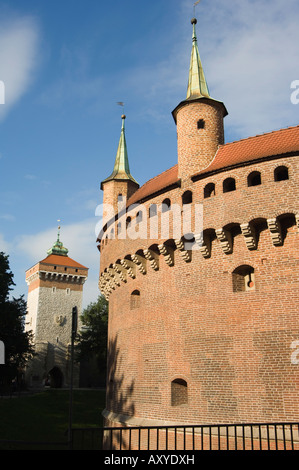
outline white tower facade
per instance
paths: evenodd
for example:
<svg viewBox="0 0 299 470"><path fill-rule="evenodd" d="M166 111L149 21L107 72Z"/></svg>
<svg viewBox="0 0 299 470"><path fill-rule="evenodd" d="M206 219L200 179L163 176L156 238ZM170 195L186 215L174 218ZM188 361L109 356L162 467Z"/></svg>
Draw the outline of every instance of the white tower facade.
<svg viewBox="0 0 299 470"><path fill-rule="evenodd" d="M47 257L26 271L26 280L28 287L26 330L33 332L35 348L37 354L30 363L26 371L26 380L32 386L39 387L46 384L56 387L68 386L70 377L70 354L72 319L72 309L76 306L78 310L78 318L82 309L83 286L88 276L88 269L68 256L68 251L60 241L58 232L57 241L47 253ZM74 385L78 385L79 377L79 369L74 367Z"/></svg>

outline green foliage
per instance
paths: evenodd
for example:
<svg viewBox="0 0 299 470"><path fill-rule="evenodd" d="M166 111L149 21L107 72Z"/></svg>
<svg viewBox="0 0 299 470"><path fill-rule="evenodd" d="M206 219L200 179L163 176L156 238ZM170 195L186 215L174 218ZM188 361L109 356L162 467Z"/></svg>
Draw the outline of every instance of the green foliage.
<svg viewBox="0 0 299 470"><path fill-rule="evenodd" d="M8 300L9 292L15 284L14 284L13 280L13 276L12 272L9 271L9 260L8 262L9 257L2 252L0 252L0 302L1 304L6 301Z"/></svg>
<svg viewBox="0 0 299 470"><path fill-rule="evenodd" d="M23 296L17 299L9 300L9 293L14 284L13 279L13 275L10 271L8 257L2 252L0 252L0 340L5 344L5 364L0 366L0 375L2 383L7 383L17 375L18 370L24 367L27 362L34 354L33 340L32 333L24 331L24 324L27 307Z"/></svg>
<svg viewBox="0 0 299 470"><path fill-rule="evenodd" d="M76 346L76 360L89 360L95 358L98 366L99 370L103 370L106 366L107 337L108 317L108 303L104 296L102 295L98 297L97 301L89 304L82 314L80 318L82 322L83 326L79 334L78 344Z"/></svg>

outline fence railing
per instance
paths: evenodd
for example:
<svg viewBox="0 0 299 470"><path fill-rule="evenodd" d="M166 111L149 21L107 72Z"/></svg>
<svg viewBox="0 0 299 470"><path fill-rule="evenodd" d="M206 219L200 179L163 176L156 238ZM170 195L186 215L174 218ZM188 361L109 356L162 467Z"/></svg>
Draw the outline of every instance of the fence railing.
<svg viewBox="0 0 299 470"><path fill-rule="evenodd" d="M254 424L205 425L129 427L87 427L73 428L69 438L61 442L39 442L4 440L0 440L0 450L26 450L30 449L43 450L108 450L119 451L123 450L168 451L229 450L299 450L299 423L252 423Z"/></svg>
<svg viewBox="0 0 299 470"><path fill-rule="evenodd" d="M206 425L143 427L118 427L96 428L73 428L72 433L72 449L131 450L155 450L159 451L178 450L299 450L299 423L254 423L252 424Z"/></svg>

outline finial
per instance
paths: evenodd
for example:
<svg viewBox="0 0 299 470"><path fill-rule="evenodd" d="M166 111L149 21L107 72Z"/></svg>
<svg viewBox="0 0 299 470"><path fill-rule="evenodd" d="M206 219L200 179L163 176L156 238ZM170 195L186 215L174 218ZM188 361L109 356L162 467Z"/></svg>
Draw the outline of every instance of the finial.
<svg viewBox="0 0 299 470"><path fill-rule="evenodd" d="M60 219L57 220L57 221L59 225L58 226L57 240L56 241L53 245L47 252L48 255L54 254L56 255L67 256L68 250L69 249L65 248L60 240Z"/></svg>
<svg viewBox="0 0 299 470"><path fill-rule="evenodd" d="M60 233L60 227L61 229L59 222L60 224L60 219L57 220L58 224L58 233L57 238L59 241Z"/></svg>
<svg viewBox="0 0 299 470"><path fill-rule="evenodd" d="M192 47L190 63L189 72L187 95L186 99L191 99L200 98L204 97L209 98L209 92L204 73L198 49L196 31L195 27L197 20L194 15L191 21L192 26L193 24L192 43ZM194 4L194 8L198 4L200 0Z"/></svg>

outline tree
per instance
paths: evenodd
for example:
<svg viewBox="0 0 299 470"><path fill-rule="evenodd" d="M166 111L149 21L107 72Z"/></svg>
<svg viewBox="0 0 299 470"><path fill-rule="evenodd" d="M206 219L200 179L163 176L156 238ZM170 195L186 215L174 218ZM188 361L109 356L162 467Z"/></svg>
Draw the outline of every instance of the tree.
<svg viewBox="0 0 299 470"><path fill-rule="evenodd" d="M76 359L81 362L95 360L98 370L101 375L104 375L106 370L107 346L108 311L108 303L104 296L100 295L96 301L89 304L80 317L83 326L80 331L78 341L76 345Z"/></svg>
<svg viewBox="0 0 299 470"><path fill-rule="evenodd" d="M31 332L25 332L24 330L27 307L24 297L9 299L9 294L15 284L13 281L13 274L10 270L9 263L9 257L0 251L0 340L4 343L5 351L5 364L0 365L0 372L2 385L9 384L13 378L17 377L19 372L33 356L34 352L33 341L33 336Z"/></svg>

